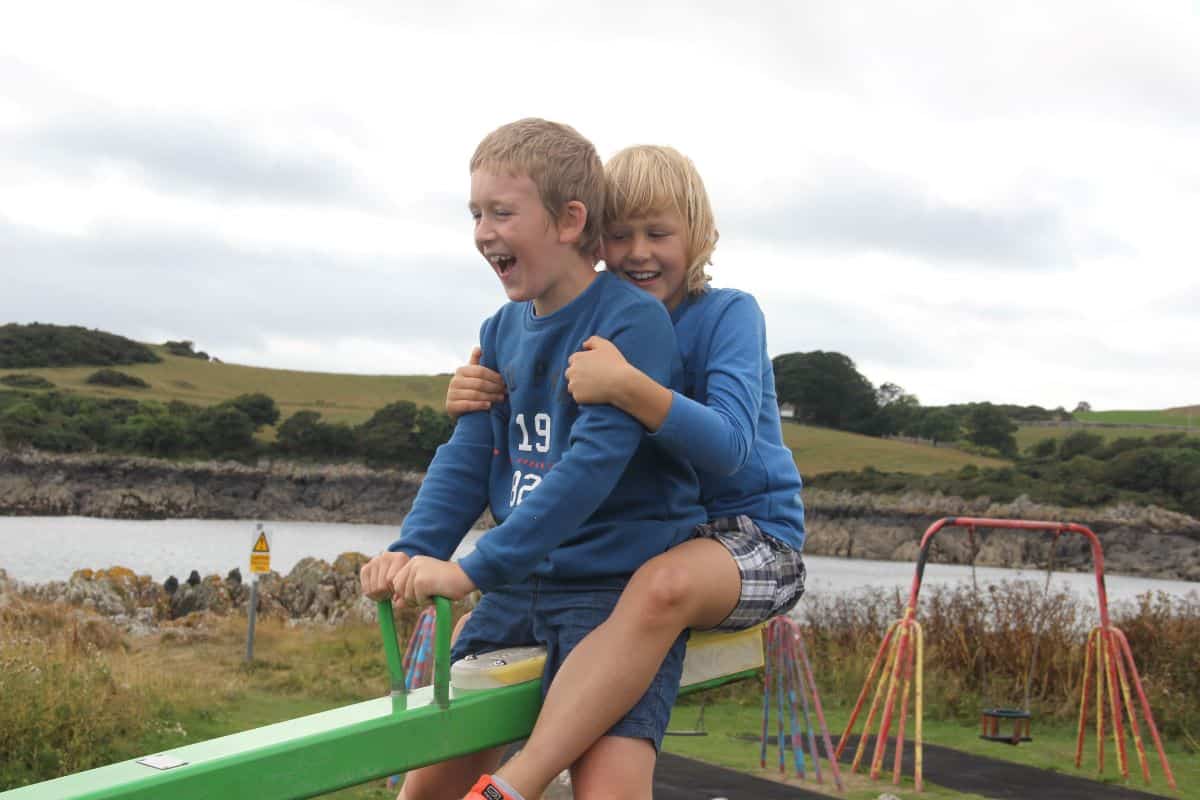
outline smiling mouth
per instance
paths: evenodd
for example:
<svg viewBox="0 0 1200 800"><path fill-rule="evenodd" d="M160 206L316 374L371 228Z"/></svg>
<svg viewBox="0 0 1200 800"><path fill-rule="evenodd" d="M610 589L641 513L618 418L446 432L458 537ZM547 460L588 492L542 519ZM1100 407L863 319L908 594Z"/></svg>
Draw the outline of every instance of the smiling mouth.
<svg viewBox="0 0 1200 800"><path fill-rule="evenodd" d="M653 279L659 277L661 273L656 271L634 271L626 270L625 275L635 282L645 282Z"/></svg>
<svg viewBox="0 0 1200 800"><path fill-rule="evenodd" d="M507 255L498 255L487 256L489 261L500 276L505 277L512 269L516 262L515 256Z"/></svg>

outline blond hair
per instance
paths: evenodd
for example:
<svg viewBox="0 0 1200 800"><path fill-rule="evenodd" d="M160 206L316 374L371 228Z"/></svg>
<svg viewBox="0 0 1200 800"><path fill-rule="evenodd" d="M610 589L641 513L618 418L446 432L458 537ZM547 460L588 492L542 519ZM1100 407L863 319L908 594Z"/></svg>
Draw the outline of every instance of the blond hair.
<svg viewBox="0 0 1200 800"><path fill-rule="evenodd" d="M590 257L596 253L602 238L601 212L604 207L605 189L603 165L593 145L570 126L537 118L526 118L503 126L488 134L480 143L470 161L471 174L480 168L526 175L536 186L543 205L556 225L568 201L578 201L585 206L587 214L584 227L576 246L581 253Z"/></svg>
<svg viewBox="0 0 1200 800"><path fill-rule="evenodd" d="M719 237L704 184L693 162L670 146L637 145L623 149L612 157L605 166L607 196L604 211L604 222L606 229L617 222L640 218L666 209L677 213L686 225L688 266L686 276L686 288L689 295L703 292L710 278L705 272L705 266L712 263L711 258Z"/></svg>

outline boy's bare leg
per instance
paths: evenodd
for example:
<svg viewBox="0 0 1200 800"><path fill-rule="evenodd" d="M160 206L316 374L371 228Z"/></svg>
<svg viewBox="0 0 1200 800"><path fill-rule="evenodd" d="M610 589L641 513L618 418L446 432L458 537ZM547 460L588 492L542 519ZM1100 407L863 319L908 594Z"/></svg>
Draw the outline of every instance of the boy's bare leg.
<svg viewBox="0 0 1200 800"><path fill-rule="evenodd" d="M725 546L712 539L692 539L647 562L635 573L609 618L577 645L559 669L548 692L533 731L523 750L503 766L498 774L526 797L538 797L560 771L573 763L630 710L649 687L671 645L685 627L708 628L720 624L737 605L742 585L737 564Z"/></svg>
<svg viewBox="0 0 1200 800"><path fill-rule="evenodd" d="M499 763L505 748L498 747L421 768L407 773L397 800L461 800L470 790L481 774L493 772Z"/></svg>
<svg viewBox="0 0 1200 800"><path fill-rule="evenodd" d="M571 768L572 789L575 800L652 800L653 774L656 758L655 746L648 740L606 735L595 743Z"/></svg>

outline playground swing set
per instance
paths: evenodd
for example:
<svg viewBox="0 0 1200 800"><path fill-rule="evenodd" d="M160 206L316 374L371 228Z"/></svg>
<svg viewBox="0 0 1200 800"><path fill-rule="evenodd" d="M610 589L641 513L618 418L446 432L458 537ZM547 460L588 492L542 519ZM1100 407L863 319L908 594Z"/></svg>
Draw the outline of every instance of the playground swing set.
<svg viewBox="0 0 1200 800"><path fill-rule="evenodd" d="M1055 545L1062 534L1073 533L1086 537L1090 543L1096 580L1099 623L1089 634L1086 644L1074 767L1081 767L1090 698L1094 692L1097 772L1103 775L1105 759L1106 708L1122 780L1129 780L1126 727L1130 729L1144 781L1150 784L1150 772L1139 721L1139 710L1151 735L1164 776L1172 789L1177 789L1129 644L1123 632L1112 624L1109 617L1102 548L1097 536L1087 527L1072 523L962 517L939 519L922 536L909 598L903 617L888 627L834 754L839 757L849 743L872 683L876 687L849 771L856 772L861 765L876 721L879 717L869 775L875 781L882 771L893 719L898 720L893 745L893 784L899 785L911 696L913 712L913 788L923 791L923 632L917 617L919 593L932 542L938 532L947 527L966 528L972 547L972 580L977 552L975 529L998 529L1053 532ZM1020 708L984 708L981 712L981 739L1011 744L1032 741L1029 688L1042 622L1040 617L1025 683L1025 706ZM1000 733L1000 721L1013 721L1012 734ZM1053 569L1053 554L1048 566L1046 594ZM1136 705L1131 690L1136 691Z"/></svg>
<svg viewBox="0 0 1200 800"><path fill-rule="evenodd" d="M541 705L541 675L545 654L542 648L516 648L449 665L451 617L449 600L435 597L435 615L421 615L405 659L400 654L390 600L377 605L390 682L387 696L3 792L0 800L136 800L165 797L184 800L218 797L251 797L267 800L313 797L527 737L532 729ZM869 776L876 781L882 769L893 718L898 717L894 746L893 783L899 785L910 702L913 698L913 788L922 792L923 633L917 618L918 596L932 540L945 527L966 528L971 541L973 584L977 528L1051 532L1080 534L1090 541L1096 579L1099 620L1086 642L1075 759L1076 769L1081 764L1090 700L1094 691L1097 770L1104 773L1106 722L1112 732L1121 777L1129 779L1125 728L1128 723L1144 780L1149 784L1150 774L1138 716L1139 709L1156 747L1163 774L1172 789L1177 789L1126 636L1109 621L1101 543L1092 531L1078 524L960 517L937 520L923 535L905 615L888 627L841 738L833 752L817 689L798 628L785 618L736 634L693 634L685 659L680 695L763 674L764 694L761 762L765 768L769 711L776 705L780 770L784 768L784 746L790 743L799 776L805 773L796 699L800 699L815 779L822 780L808 700L811 695L837 789L843 788L837 763L851 736L873 681L875 689L850 770L860 768L876 718L880 717ZM981 738L1011 744L1032 741L1028 670L1023 708L983 708ZM1039 618L1029 670L1033 669L1043 621ZM1012 734L1002 734L997 726L1006 719L1014 723ZM431 671L433 684L409 691L408 687L427 681ZM1047 570L1046 594L1053 569L1053 554ZM789 707L789 731L785 732L784 716Z"/></svg>

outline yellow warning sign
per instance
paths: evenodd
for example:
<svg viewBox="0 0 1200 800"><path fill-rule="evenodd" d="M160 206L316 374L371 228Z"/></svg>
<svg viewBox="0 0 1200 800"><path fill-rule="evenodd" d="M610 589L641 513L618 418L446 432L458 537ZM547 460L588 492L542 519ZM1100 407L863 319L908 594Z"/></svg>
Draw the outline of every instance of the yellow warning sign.
<svg viewBox="0 0 1200 800"><path fill-rule="evenodd" d="M270 572L270 546L267 532L259 525L250 556L250 572L254 574L264 574Z"/></svg>

